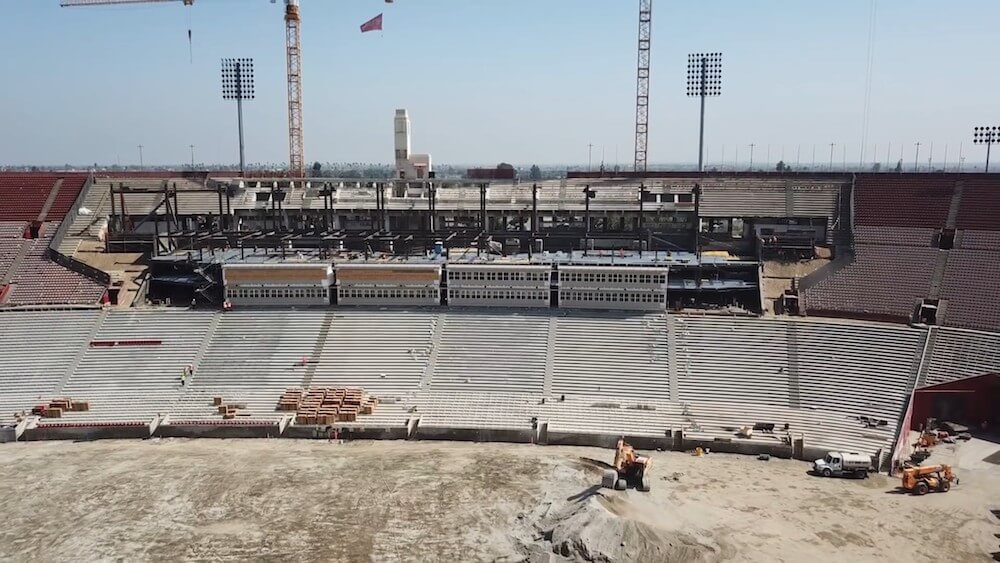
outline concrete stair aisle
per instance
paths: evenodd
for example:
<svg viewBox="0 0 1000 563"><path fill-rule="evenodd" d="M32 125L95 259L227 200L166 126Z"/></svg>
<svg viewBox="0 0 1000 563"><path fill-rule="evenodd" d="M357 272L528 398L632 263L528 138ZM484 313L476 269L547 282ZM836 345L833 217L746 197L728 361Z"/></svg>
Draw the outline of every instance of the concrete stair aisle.
<svg viewBox="0 0 1000 563"><path fill-rule="evenodd" d="M548 323L548 331L546 341L545 369L544 373L543 390L544 395L549 396L552 394L552 384L554 368L555 350L555 346L558 324L555 316L550 316Z"/></svg>
<svg viewBox="0 0 1000 563"><path fill-rule="evenodd" d="M193 386L197 377L201 370L201 366L204 358L217 331L223 313L215 313L210 320L205 336L191 364L193 368L193 374L186 383L180 393L173 402L172 407L180 403L188 392Z"/></svg>
<svg viewBox="0 0 1000 563"><path fill-rule="evenodd" d="M912 388L919 388L926 385L932 355L940 328L932 326L928 328L928 332L926 337L924 349L921 355L919 368Z"/></svg>
<svg viewBox="0 0 1000 563"><path fill-rule="evenodd" d="M790 323L787 325L788 337L788 401L790 407L796 408L801 407L799 369L799 352L798 329L799 325L795 323Z"/></svg>
<svg viewBox="0 0 1000 563"><path fill-rule="evenodd" d="M321 327L317 335L317 339L310 356L311 361L307 364L302 387L306 388L310 387L318 364L318 360L323 354L324 350L334 317L332 309L323 318Z"/></svg>
<svg viewBox="0 0 1000 563"><path fill-rule="evenodd" d="M957 219L963 198L964 182L960 180L956 181L952 198L949 208L948 215L946 221L946 228L955 229L957 224Z"/></svg>
<svg viewBox="0 0 1000 563"><path fill-rule="evenodd" d="M57 179L48 196L38 216L37 220L40 222L44 222L49 212L57 197L64 180L60 178L61 179Z"/></svg>
<svg viewBox="0 0 1000 563"><path fill-rule="evenodd" d="M16 273L18 272L19 268L25 257L31 249L32 245L32 241L24 240L21 244L15 257L10 263L7 272L0 281L0 285L8 284Z"/></svg>
<svg viewBox="0 0 1000 563"><path fill-rule="evenodd" d="M101 311L96 322L92 327L88 334L84 345L79 348L71 363L67 365L63 375L56 389L56 394L61 394L63 389L81 362L88 349L90 343L95 339L108 315L109 311L105 309Z"/></svg>
<svg viewBox="0 0 1000 563"><path fill-rule="evenodd" d="M434 369L437 363L437 358L441 345L443 326L440 316L434 321L434 326L429 347L428 360L420 380L419 389L429 389L433 382Z"/></svg>
<svg viewBox="0 0 1000 563"><path fill-rule="evenodd" d="M92 227L106 218L111 209L104 209L110 195L106 184L91 183L80 207L88 209L92 213L88 215L77 214L71 217L67 216L63 221L72 221L57 250L64 255L72 257L79 247L84 239L96 241L97 233L90 232Z"/></svg>

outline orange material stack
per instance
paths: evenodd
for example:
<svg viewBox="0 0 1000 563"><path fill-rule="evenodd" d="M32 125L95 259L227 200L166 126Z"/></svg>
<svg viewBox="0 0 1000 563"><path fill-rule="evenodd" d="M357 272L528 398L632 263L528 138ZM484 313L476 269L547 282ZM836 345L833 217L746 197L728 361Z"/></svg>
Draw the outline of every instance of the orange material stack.
<svg viewBox="0 0 1000 563"><path fill-rule="evenodd" d="M250 413L245 412L246 407L246 403L238 403L226 402L223 397L215 396L217 397L213 397L213 404L217 409L217 413L221 415L224 420L230 420L235 418L238 416L250 416Z"/></svg>
<svg viewBox="0 0 1000 563"><path fill-rule="evenodd" d="M61 418L64 413L73 412L84 412L89 411L89 401L83 401L73 400L69 398L55 398L46 403L35 406L32 410L32 414L47 418Z"/></svg>
<svg viewBox="0 0 1000 563"><path fill-rule="evenodd" d="M338 422L355 422L359 415L372 415L378 404L378 399L368 395L361 389L333 388L312 388L304 391L300 389L287 389L280 398L277 407L277 411L296 411L295 423L301 425L328 425Z"/></svg>
<svg viewBox="0 0 1000 563"><path fill-rule="evenodd" d="M303 389L292 388L285 391L279 400L278 409L280 411L297 411L303 399Z"/></svg>

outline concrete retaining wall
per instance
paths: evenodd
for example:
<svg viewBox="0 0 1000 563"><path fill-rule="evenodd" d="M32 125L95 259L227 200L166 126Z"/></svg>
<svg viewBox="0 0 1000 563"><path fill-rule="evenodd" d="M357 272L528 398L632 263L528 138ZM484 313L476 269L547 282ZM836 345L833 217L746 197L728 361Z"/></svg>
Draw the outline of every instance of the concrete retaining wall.
<svg viewBox="0 0 1000 563"><path fill-rule="evenodd" d="M333 426L332 428L339 430L339 436L345 440L406 440L408 433L406 426L376 427L366 427ZM289 425L281 436L285 438L306 439L329 439L331 427L324 425Z"/></svg>
<svg viewBox="0 0 1000 563"><path fill-rule="evenodd" d="M553 431L549 429L546 444L551 445L584 446L607 448L615 448L618 440L622 438L622 434L601 434ZM637 449L642 450L673 450L673 440L667 432L662 437L626 435L624 437L627 442Z"/></svg>
<svg viewBox="0 0 1000 563"><path fill-rule="evenodd" d="M457 441L490 442L533 443L535 439L535 431L530 428L520 429L488 429L466 428L434 427L419 425L411 438L421 440L448 440Z"/></svg>
<svg viewBox="0 0 1000 563"><path fill-rule="evenodd" d="M16 431L15 427L2 427L0 430L0 443L12 442L16 441Z"/></svg>
<svg viewBox="0 0 1000 563"><path fill-rule="evenodd" d="M158 437L210 438L274 438L281 436L279 424L259 425L167 425L159 425L154 435Z"/></svg>
<svg viewBox="0 0 1000 563"><path fill-rule="evenodd" d="M25 441L56 440L81 440L86 441L104 439L145 439L150 437L150 426L145 424L136 426L91 426L69 427L50 427L42 426L26 429L21 438Z"/></svg>
<svg viewBox="0 0 1000 563"><path fill-rule="evenodd" d="M734 453L748 455L757 455L763 453L780 458L791 459L793 450L791 445L778 442L765 442L749 440L742 440L696 439L685 437L683 443L683 450L692 450L698 447L707 448L713 452L722 453Z"/></svg>

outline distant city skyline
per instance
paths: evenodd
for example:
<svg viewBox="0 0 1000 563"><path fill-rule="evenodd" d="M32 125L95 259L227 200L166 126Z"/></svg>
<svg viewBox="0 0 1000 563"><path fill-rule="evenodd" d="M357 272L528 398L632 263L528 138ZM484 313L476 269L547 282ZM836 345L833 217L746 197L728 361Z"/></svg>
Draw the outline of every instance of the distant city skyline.
<svg viewBox="0 0 1000 563"><path fill-rule="evenodd" d="M372 0L349 3L303 2L303 56L306 161L390 163L392 156L392 116L396 107L410 110L414 151L431 153L436 163L531 164L598 168L602 146L606 168L632 169L637 3L567 0L466 3L455 0L385 3ZM946 144L950 168L957 168L960 144L968 172L985 160L985 147L972 145L972 127L1000 124L996 100L1000 76L981 69L997 56L998 46L981 38L994 37L1000 4L986 0L946 3L926 1L880 0L875 5L868 129L864 127L869 28L874 0L848 0L835 4L723 0L684 6L654 0L651 65L649 162L656 167L697 162L697 103L684 95L686 55L694 51L724 52L723 94L709 104L706 125L706 167L737 164L747 166L752 142L756 170L777 164L783 145L786 163L793 164L801 142L800 166L813 165L812 146L817 145L816 169L830 162L829 143L834 143L834 167L877 161L892 168L902 155L904 172L929 159L942 166ZM0 165L137 165L142 144L144 165L190 165L193 144L196 161L227 166L238 162L235 110L222 100L218 76L221 57L255 57L257 98L245 105L248 163L279 165L288 159L281 4L205 2L88 8L58 8L58 0L5 2L5 22L17 22L0 35L0 70L7 86L0 90ZM385 31L360 34L357 26L379 12L385 12ZM188 52L189 17L193 41ZM858 152L865 137L865 157Z"/></svg>

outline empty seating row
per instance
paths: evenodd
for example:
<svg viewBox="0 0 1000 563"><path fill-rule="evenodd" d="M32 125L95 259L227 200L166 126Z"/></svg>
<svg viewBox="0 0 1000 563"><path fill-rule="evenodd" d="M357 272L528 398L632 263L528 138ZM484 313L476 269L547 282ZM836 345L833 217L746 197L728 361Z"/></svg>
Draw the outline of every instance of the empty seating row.
<svg viewBox="0 0 1000 563"><path fill-rule="evenodd" d="M258 419L279 419L284 413L276 412L277 400L286 389L302 387L320 331L325 321L326 313L321 311L237 310L222 315L202 360L190 382L190 386L176 408L171 410L175 418L202 418L218 414L212 399L220 396L227 404L245 404L244 411Z"/></svg>
<svg viewBox="0 0 1000 563"><path fill-rule="evenodd" d="M823 409L857 417L866 416L892 421L897 420L919 362L925 332L920 330L898 327L808 321L679 317L673 319L675 356L680 401L720 401L775 404L781 406Z"/></svg>
<svg viewBox="0 0 1000 563"><path fill-rule="evenodd" d="M932 343L919 382L921 386L935 385L969 377L973 377L993 373L1000 373L1000 334L948 328L932 328Z"/></svg>
<svg viewBox="0 0 1000 563"><path fill-rule="evenodd" d="M678 397L680 401L708 400L789 405L788 323L784 321L739 320L721 317L688 318L684 317L671 317L674 340L673 358L678 384Z"/></svg>
<svg viewBox="0 0 1000 563"><path fill-rule="evenodd" d="M74 203L87 179L87 173L1 173L0 178L0 191L4 204L0 209L0 220L32 221L38 219L53 189L61 179L62 183L45 217L48 220L60 221Z"/></svg>
<svg viewBox="0 0 1000 563"><path fill-rule="evenodd" d="M159 413L181 420L218 418L212 399L219 396L227 404L243 404L251 418L278 419L277 399L288 387L358 387L385 400L364 424L398 426L418 417L422 427L531 430L532 418L548 424L549 431L661 436L669 429L683 429L689 437L732 437L736 428L756 422L787 423L792 434L802 434L812 446L876 449L889 443L916 377L927 329L833 321L549 312L503 316L491 310L440 313L423 310L257 311L247 309L225 313L169 310L22 312L0 312L0 386L0 417L58 396L90 402L90 411L66 413L59 422L150 420ZM921 382L928 384L1000 368L1000 335L934 327ZM546 365L551 371L551 390L542 393L545 372L524 365ZM860 417L885 419L883 427L865 428ZM90 346L108 341L130 341L130 346ZM671 401L671 379L676 379L675 400ZM181 380L190 365L194 374ZM753 439L777 440L768 434Z"/></svg>
<svg viewBox="0 0 1000 563"><path fill-rule="evenodd" d="M949 254L940 296L947 301L944 323L949 326L995 331L1000 331L1000 252L996 251L953 249Z"/></svg>
<svg viewBox="0 0 1000 563"><path fill-rule="evenodd" d="M552 394L626 397L630 399L647 398L670 398L669 365L666 316L662 314L578 313L562 313L556 316L556 329L552 362Z"/></svg>
<svg viewBox="0 0 1000 563"><path fill-rule="evenodd" d="M3 304L8 306L23 305L58 304L72 304L89 305L97 304L107 290L104 286L84 276L59 265L49 259L47 253L52 236L58 228L58 223L44 223L44 236L23 243L28 246L21 261L15 265L11 277L11 289Z"/></svg>
<svg viewBox="0 0 1000 563"><path fill-rule="evenodd" d="M962 196L956 221L956 228L961 229L974 229L992 231L1000 231L1000 179L984 175L980 177L968 177L963 179Z"/></svg>
<svg viewBox="0 0 1000 563"><path fill-rule="evenodd" d="M88 337L99 321L101 313L96 310L66 311L0 312L0 422L10 422L15 412L30 411L33 406L51 399L59 393L59 384L72 368L74 360L87 344Z"/></svg>
<svg viewBox="0 0 1000 563"><path fill-rule="evenodd" d="M549 315L542 313L505 313L449 312L441 315L441 335L433 368L432 388L508 392L542 392L544 380L548 345Z"/></svg>
<svg viewBox="0 0 1000 563"><path fill-rule="evenodd" d="M343 309L332 314L327 335L318 358L311 384L320 387L359 387L381 398L385 395L405 393L418 387L427 367L432 340L439 314L433 311L405 310Z"/></svg>
<svg viewBox="0 0 1000 563"><path fill-rule="evenodd" d="M90 402L90 412L72 413L69 421L90 420L111 421L134 420L150 420L158 414L166 414L185 389L187 381L181 380L187 367L196 365L199 351L206 340L214 313L176 310L109 312L96 335L95 340L134 340L161 341L147 346L88 346L75 370L61 391L62 395ZM197 380L199 369L189 381Z"/></svg>
<svg viewBox="0 0 1000 563"><path fill-rule="evenodd" d="M1000 252L1000 226L996 226L996 230L991 231L975 230L965 230L961 231L961 237L959 246L964 249L990 250Z"/></svg>
<svg viewBox="0 0 1000 563"><path fill-rule="evenodd" d="M900 326L859 325L829 322L789 322L790 340L788 351L790 363L796 368L801 407L843 413L847 416L866 416L888 421L893 430L913 384L923 348L926 331Z"/></svg>
<svg viewBox="0 0 1000 563"><path fill-rule="evenodd" d="M854 191L855 225L941 228L945 227L955 188L955 181L947 178L925 177L910 175L858 175Z"/></svg>
<svg viewBox="0 0 1000 563"><path fill-rule="evenodd" d="M860 244L855 246L855 255L851 263L803 292L803 302L807 313L817 313L828 311L846 312L855 315L900 322L907 322L920 302L929 296L934 270L940 251L934 248L898 247Z"/></svg>
<svg viewBox="0 0 1000 563"><path fill-rule="evenodd" d="M929 228L917 228L882 226L855 225L854 230L854 239L856 244L874 244L902 246L931 247L935 229Z"/></svg>

